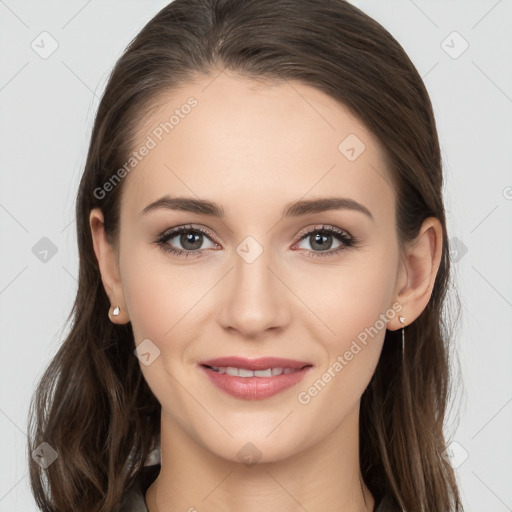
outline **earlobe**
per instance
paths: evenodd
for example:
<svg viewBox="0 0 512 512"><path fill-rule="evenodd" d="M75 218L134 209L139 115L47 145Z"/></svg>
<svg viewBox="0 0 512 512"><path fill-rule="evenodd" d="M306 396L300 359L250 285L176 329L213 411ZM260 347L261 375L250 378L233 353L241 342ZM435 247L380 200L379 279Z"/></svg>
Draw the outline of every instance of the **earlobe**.
<svg viewBox="0 0 512 512"><path fill-rule="evenodd" d="M418 236L407 246L403 264L407 283L398 292L397 299L402 305L401 315L407 318L407 324L412 323L426 307L430 299L442 256L443 242L442 227L438 218L430 217L423 221ZM396 328L403 326L397 322Z"/></svg>
<svg viewBox="0 0 512 512"><path fill-rule="evenodd" d="M113 323L122 324L127 323L129 320L125 303L122 284L120 276L117 253L116 249L107 239L104 227L104 218L101 209L97 208L90 211L89 221L94 250L99 266L102 282L106 293L110 300L111 306L106 314ZM114 308L118 308L118 315L114 314Z"/></svg>

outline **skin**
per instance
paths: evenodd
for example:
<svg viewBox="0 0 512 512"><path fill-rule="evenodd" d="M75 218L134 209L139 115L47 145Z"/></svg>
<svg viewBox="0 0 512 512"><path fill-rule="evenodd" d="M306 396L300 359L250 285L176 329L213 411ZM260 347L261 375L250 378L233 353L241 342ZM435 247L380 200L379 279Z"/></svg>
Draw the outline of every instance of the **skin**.
<svg viewBox="0 0 512 512"><path fill-rule="evenodd" d="M416 240L400 253L396 231L395 199L383 153L376 138L342 105L315 88L291 81L270 85L233 74L213 72L166 96L138 128L138 143L192 95L199 103L125 178L121 204L119 244L113 247L106 240L101 209L91 210L90 225L103 283L112 305L120 307L120 314L110 320L120 324L131 322L136 345L149 338L160 350L160 357L140 369L162 407L161 436L162 470L145 495L150 512L183 510L256 512L261 510L362 512L374 510L375 499L360 479L358 426L360 399L376 368L386 333L383 327L308 404L298 403L298 393L308 389L349 348L358 335L398 303L408 326L418 317L429 301L441 257L442 233L438 219L426 218ZM196 364L202 360L233 355L249 357L276 356L307 361L314 365L304 380L292 388L265 400L241 400L226 394L213 386ZM189 224L207 229L214 236L202 238L203 254L186 257L166 253L153 241L166 229ZM349 197L369 208L374 220L355 210L334 210L281 219L283 207L296 200L337 196ZM140 216L144 207L166 194L212 200L224 207L225 218L160 208ZM359 243L337 254L308 258L322 251L314 245L314 235L298 238L301 230L319 225L333 226L349 232ZM355 161L349 161L337 146L350 134L355 134L367 147ZM247 236L252 236L264 250L256 260L248 264L235 250ZM237 454L250 441L262 454L257 464L247 466ZM385 324L389 331L402 328L397 314ZM166 244L185 250L178 235ZM330 252L344 243L333 237Z"/></svg>

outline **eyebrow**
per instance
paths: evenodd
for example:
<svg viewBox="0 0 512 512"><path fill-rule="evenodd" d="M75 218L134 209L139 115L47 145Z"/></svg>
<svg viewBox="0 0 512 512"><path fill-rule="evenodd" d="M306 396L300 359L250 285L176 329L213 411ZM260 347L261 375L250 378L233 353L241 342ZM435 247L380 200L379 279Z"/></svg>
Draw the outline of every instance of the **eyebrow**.
<svg viewBox="0 0 512 512"><path fill-rule="evenodd" d="M293 217L332 210L351 210L360 212L366 215L373 221L375 221L374 217L367 207L352 199L339 197L324 198L305 200L300 200L287 205L282 214L283 218ZM165 195L145 207L140 213L141 216L158 209L166 209L178 211L183 211L220 218L225 217L225 212L221 205L211 201L186 197L172 197Z"/></svg>

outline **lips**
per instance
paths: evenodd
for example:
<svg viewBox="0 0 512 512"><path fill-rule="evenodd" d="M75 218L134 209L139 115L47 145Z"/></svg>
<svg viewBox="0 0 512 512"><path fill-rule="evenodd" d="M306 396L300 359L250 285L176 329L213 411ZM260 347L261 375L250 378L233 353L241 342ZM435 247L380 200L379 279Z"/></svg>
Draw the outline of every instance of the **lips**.
<svg viewBox="0 0 512 512"><path fill-rule="evenodd" d="M242 368L230 367L207 367L216 372L229 375L247 378L252 377L270 377L285 374L293 373L299 371L298 369L277 367L275 368L269 368L265 370L250 370Z"/></svg>
<svg viewBox="0 0 512 512"><path fill-rule="evenodd" d="M254 359L249 359L238 357L228 357L208 360L200 363L200 368L208 377L213 384L223 391L239 399L252 400L258 400L268 398L294 386L303 378L313 365L307 362L273 357Z"/></svg>
<svg viewBox="0 0 512 512"><path fill-rule="evenodd" d="M224 368L231 367L255 371L260 370L265 370L275 368L282 368L301 369L307 366L311 366L311 363L307 362L281 358L273 357L269 357L254 359L249 359L235 356L231 357L217 358L201 362L202 365L213 367L220 367Z"/></svg>

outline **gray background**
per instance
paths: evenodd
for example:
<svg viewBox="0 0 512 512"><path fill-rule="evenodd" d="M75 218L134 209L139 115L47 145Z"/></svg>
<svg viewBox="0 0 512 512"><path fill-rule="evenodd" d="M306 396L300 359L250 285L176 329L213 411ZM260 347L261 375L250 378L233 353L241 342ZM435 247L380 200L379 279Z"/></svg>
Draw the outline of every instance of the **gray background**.
<svg viewBox="0 0 512 512"><path fill-rule="evenodd" d="M0 241L0 320L1 324L0 421L0 511L36 511L29 489L25 453L27 409L36 382L65 334L64 324L76 291L77 254L73 207L77 185L84 162L93 119L108 73L128 42L167 1L30 1L0 0ZM457 397L447 425L447 437L453 441L449 453L459 478L465 509L470 512L512 511L512 376L512 276L509 269L512 261L512 154L510 150L512 139L512 0L446 1L400 0L353 2L377 20L399 40L423 76L434 105L443 155L446 180L445 192L449 235L456 250L454 284L459 290L462 308L455 341L461 365L453 368L455 377L463 380L464 387ZM59 46L52 55L43 55L51 50L55 40Z"/></svg>

